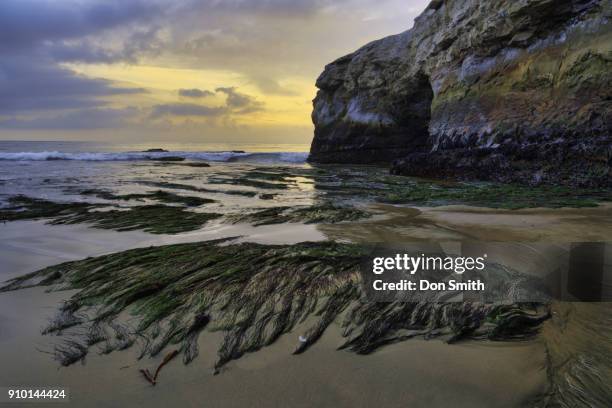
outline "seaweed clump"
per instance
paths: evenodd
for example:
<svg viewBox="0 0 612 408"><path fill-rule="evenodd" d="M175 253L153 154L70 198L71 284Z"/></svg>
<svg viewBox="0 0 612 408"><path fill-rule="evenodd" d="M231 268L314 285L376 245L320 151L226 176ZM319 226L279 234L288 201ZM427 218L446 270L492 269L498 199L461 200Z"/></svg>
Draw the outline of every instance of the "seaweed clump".
<svg viewBox="0 0 612 408"><path fill-rule="evenodd" d="M71 214L83 213L95 208L104 207L102 205L80 202L60 203L28 197L23 195L19 195L8 198L8 206L0 209L0 220L1 222L43 218L48 218Z"/></svg>
<svg viewBox="0 0 612 408"><path fill-rule="evenodd" d="M271 182L257 179L253 179L245 176L241 177L233 178L220 178L222 177L210 178L208 179L208 183L213 184L219 184L238 185L263 189L282 190L289 188L288 184L284 183Z"/></svg>
<svg viewBox="0 0 612 408"><path fill-rule="evenodd" d="M192 212L179 207L160 205L145 205L131 207L125 210L94 211L82 212L66 215L54 219L49 223L54 225L67 224L87 223L96 228L122 231L141 230L155 234L174 234L196 230L211 220L221 217L221 214Z"/></svg>
<svg viewBox="0 0 612 408"><path fill-rule="evenodd" d="M51 290L78 289L62 308L64 314L78 314L80 322L69 319L72 327L79 330L87 347L106 338L101 349L103 354L139 344L141 357L157 355L168 346L176 344L186 364L198 355L197 339L203 330L222 331L225 335L217 353L216 371L232 360L271 344L284 334L299 330L300 336L293 353L303 353L319 339L331 323L337 321L341 323L345 340L339 347L365 355L384 345L418 336L427 338L440 337L452 342L464 339L519 340L532 336L548 315L546 307L532 304L508 304L413 302L375 303L365 299L359 266L367 250L362 246L330 242L306 243L291 245L232 244L227 239L221 240L136 249L57 265L11 280L0 291L16 290L33 286L51 286ZM128 328L119 324L119 315L130 313L135 327ZM79 361L69 357L65 363ZM76 355L72 346L69 355Z"/></svg>
<svg viewBox="0 0 612 408"><path fill-rule="evenodd" d="M544 207L551 208L572 207L577 208L598 206L598 201L612 201L612 194L608 191L584 189L576 189L560 186L535 186L529 187L509 184L475 183L438 183L419 181L417 182L410 182L403 186L394 185L388 191L381 195L381 201L392 203L418 203L426 205L462 204L507 209L514 209Z"/></svg>
<svg viewBox="0 0 612 408"><path fill-rule="evenodd" d="M162 188L175 189L198 192L205 193L215 193L231 195L236 195L248 197L253 197L257 195L256 191L234 190L220 190L198 187L186 184L169 182L142 182L142 184Z"/></svg>
<svg viewBox="0 0 612 408"><path fill-rule="evenodd" d="M295 176L285 168L257 168L246 171L243 175L237 177L229 173L223 177L212 177L207 180L212 184L221 184L240 185L257 188L277 190L284 190L296 185L296 181L294 180ZM296 169L298 174L302 169Z"/></svg>
<svg viewBox="0 0 612 408"><path fill-rule="evenodd" d="M66 203L58 203L51 201L28 197L23 195L19 195L8 198L8 206L0 209L0 221L10 221L27 220L31 219L56 217L69 214L76 214L86 212L94 208L101 207L102 205L78 202Z"/></svg>
<svg viewBox="0 0 612 408"><path fill-rule="evenodd" d="M507 209L543 207L551 208L570 207L576 208L597 206L599 202L612 200L612 193L609 189L599 188L572 188L565 186L542 185L530 186L484 182L464 182L442 181L408 177L388 174L386 169L370 166L319 166L315 168L290 168L286 167L258 169L245 173L245 177L266 177L270 180L291 181L302 179L301 183L313 184L314 189L336 199L365 199L373 201L397 204L408 204L424 206L435 206L457 204Z"/></svg>
<svg viewBox="0 0 612 408"><path fill-rule="evenodd" d="M51 218L49 223L55 225L67 224L88 223L94 228L109 229L120 231L140 230L156 234L174 234L198 229L209 221L221 217L221 214L196 212L189 211L182 207L160 205L162 204L135 206L123 209L108 209L108 205L76 202L66 203L58 203L46 200L30 198L23 196L16 196L9 199L11 207L0 209L0 220L9 221L44 218Z"/></svg>
<svg viewBox="0 0 612 408"><path fill-rule="evenodd" d="M306 224L321 223L336 223L346 221L353 221L370 217L370 213L353 207L343 206L337 206L330 203L324 203L322 204L304 207L292 207L284 206L267 208L262 210L258 210L248 213L232 215L227 218L233 223L246 222L251 223L256 226L286 223L302 223Z"/></svg>
<svg viewBox="0 0 612 408"><path fill-rule="evenodd" d="M194 196L185 196L161 190L157 190L152 192L142 193L135 193L119 195L106 190L94 189L87 189L77 192L82 195L91 195L108 200L142 200L146 199L153 200L164 203L175 204L181 204L193 207L216 202L215 200Z"/></svg>

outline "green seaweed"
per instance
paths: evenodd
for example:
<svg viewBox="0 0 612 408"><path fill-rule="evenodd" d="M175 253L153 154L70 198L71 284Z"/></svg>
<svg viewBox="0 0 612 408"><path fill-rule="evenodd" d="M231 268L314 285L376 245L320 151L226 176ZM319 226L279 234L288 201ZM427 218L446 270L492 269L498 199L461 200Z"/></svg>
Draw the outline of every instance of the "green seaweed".
<svg viewBox="0 0 612 408"><path fill-rule="evenodd" d="M272 181L287 181L298 177L313 181L315 190L323 193L322 197L323 201L335 202L339 200L345 200L344 205L349 205L356 199L368 201L425 206L434 206L458 204L496 208L513 209L541 207L555 208L566 207L580 208L585 207L596 207L598 203L612 200L612 191L607 189L579 188L546 185L528 186L512 184L466 182L445 182L391 175L384 168L369 166L323 166L314 168L290 167L272 168L257 168L245 173L245 177L262 177Z"/></svg>
<svg viewBox="0 0 612 408"><path fill-rule="evenodd" d="M156 234L174 234L198 229L210 220L221 217L221 214L211 213L191 212L182 207L159 205L151 205L135 206L123 209L108 209L108 205L102 205L86 203L59 203L22 196L16 196L9 199L11 207L0 209L0 221L9 221L44 218L52 218L48 223L56 225L66 224L89 223L93 228L110 229L119 231L140 230Z"/></svg>
<svg viewBox="0 0 612 408"><path fill-rule="evenodd" d="M208 183L213 184L217 184L238 185L257 188L268 189L287 189L289 185L282 183L270 182L256 179L252 179L245 176L244 177L230 178L212 177L208 179Z"/></svg>
<svg viewBox="0 0 612 408"><path fill-rule="evenodd" d="M8 207L0 208L0 221L10 221L56 217L71 214L83 213L95 208L103 207L104 205L93 204L82 202L58 203L46 200L33 198L22 195L18 195L8 198Z"/></svg>
<svg viewBox="0 0 612 408"><path fill-rule="evenodd" d="M249 197L253 197L257 195L257 192L252 191L236 190L220 190L204 188L194 186L186 184L166 182L142 182L142 184L156 187L160 188L175 189L205 193L218 193L232 195L239 195Z"/></svg>
<svg viewBox="0 0 612 408"><path fill-rule="evenodd" d="M110 200L139 200L148 199L158 201L164 203L170 203L183 204L189 206L200 206L206 204L215 202L215 200L200 197L190 196L184 196L169 192L160 190L146 193L135 193L122 195L118 195L105 190L94 189L80 190L78 194L85 195L93 195L99 198Z"/></svg>
<svg viewBox="0 0 612 408"><path fill-rule="evenodd" d="M235 174L227 173L216 173L215 176L208 178L208 183L215 184L241 185L250 187L266 189L286 190L291 186L297 184L293 177L296 177L295 173L299 174L307 171L301 168L275 167L259 167L253 169L247 170L237 178Z"/></svg>
<svg viewBox="0 0 612 408"><path fill-rule="evenodd" d="M531 187L507 184L480 184L470 183L440 184L424 182L414 182L402 187L394 187L383 195L381 201L395 203L413 203L430 206L452 204L461 204L494 208L515 209L541 207L553 208L570 207L578 208L585 207L596 207L599 201L609 201L612 197L610 192L597 190L575 189L558 186L543 186Z"/></svg>
<svg viewBox="0 0 612 408"><path fill-rule="evenodd" d="M160 205L145 205L143 206L136 206L123 210L95 211L79 212L61 216L49 222L54 225L65 224L90 223L93 228L110 229L121 231L140 230L156 234L173 234L196 230L211 220L222 216L220 214L210 213L191 212L179 207Z"/></svg>
<svg viewBox="0 0 612 408"><path fill-rule="evenodd" d="M66 224L89 223L93 228L110 229L119 231L140 230L157 234L173 234L197 229L210 220L222 217L222 214L187 211L185 208L158 204L133 206L119 209L114 209L104 204L74 203L58 203L21 196L16 196L9 200L13 206L0 210L0 221L9 221L42 218L51 218L49 223L55 225ZM246 222L257 226L286 223L334 223L370 217L371 213L349 206L338 206L326 203L302 207L274 207L248 212L227 215L226 219L232 223ZM202 201L197 197L184 197L171 194L167 195L161 191L153 193L122 195L117 196L101 190L90 190L89 193L108 198L128 200L128 199L149 198L166 199L172 201L178 200L188 205L195 199L195 204L208 201Z"/></svg>
<svg viewBox="0 0 612 408"><path fill-rule="evenodd" d="M578 87L587 84L591 86L601 86L601 84L610 83L611 77L610 73L612 66L612 54L605 55L605 54L596 52L589 50L574 61L568 70L562 74L562 80L566 82L569 87Z"/></svg>
<svg viewBox="0 0 612 408"><path fill-rule="evenodd" d="M359 265L369 250L363 246L330 242L304 243L292 245L231 244L230 239L144 248L55 265L9 281L0 292L36 286L49 286L53 290L73 289L78 291L59 309L64 316L61 321L69 321L72 329L63 329L72 341L77 341L82 347L68 347L64 364L76 363L91 344L104 341L101 351L105 353L139 344L142 356L159 354L167 345L178 344L185 364L197 357L197 338L203 330L224 332L215 367L219 369L230 361L274 343L281 336L300 327L301 341L296 341L295 354L304 352L321 337L331 323L340 320L345 341L340 347L361 354L367 354L385 345L418 336L427 338L440 337L452 342L462 339L520 340L532 336L548 314L547 309L528 304L506 305L471 303L395 302L388 303L370 302L364 298ZM133 327L126 328L118 323L119 315L132 314ZM60 332L52 321L46 332ZM79 312L79 322L72 318Z"/></svg>
<svg viewBox="0 0 612 408"><path fill-rule="evenodd" d="M228 218L232 223L245 222L252 223L254 226L287 223L302 223L306 224L319 223L336 223L346 221L353 221L370 217L370 213L353 207L345 206L338 206L328 203L303 207L289 207L285 206L268 208L247 213L243 213L229 216Z"/></svg>

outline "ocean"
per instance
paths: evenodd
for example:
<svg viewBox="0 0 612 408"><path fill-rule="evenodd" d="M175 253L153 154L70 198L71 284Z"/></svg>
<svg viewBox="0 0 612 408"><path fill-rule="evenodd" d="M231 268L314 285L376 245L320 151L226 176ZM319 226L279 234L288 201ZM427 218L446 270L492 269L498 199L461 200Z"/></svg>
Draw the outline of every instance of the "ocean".
<svg viewBox="0 0 612 408"><path fill-rule="evenodd" d="M176 156L191 160L203 160L219 162L236 160L243 161L275 163L276 162L302 163L307 160L309 145L305 144L255 144L181 143L132 144L66 141L0 141L0 161L41 161L62 160L85 161L122 161L147 160L169 156ZM168 152L146 152L152 149L162 149Z"/></svg>
<svg viewBox="0 0 612 408"><path fill-rule="evenodd" d="M101 201L93 196L82 197L80 191L95 189L112 191L119 194L141 193L172 184L183 184L186 189L175 188L171 190L189 191L191 195L197 195L194 189L211 187L208 181L212 181L218 193L207 193L220 198L218 207L252 206L252 201L248 195L225 195L220 192L228 189L256 193L269 190L282 190L287 199L293 203L310 202L312 187L295 182L292 189L268 184L269 189L250 186L233 187L231 179L238 178L242 173L261 167L274 170L280 166L302 169L307 169L308 145L229 144L165 143L130 144L64 141L0 141L0 202L5 204L9 198L19 194L41 199L67 201ZM185 164L209 163L212 167L208 168L186 166ZM181 158L184 162L163 161L169 158ZM148 152L151 148L166 150Z"/></svg>

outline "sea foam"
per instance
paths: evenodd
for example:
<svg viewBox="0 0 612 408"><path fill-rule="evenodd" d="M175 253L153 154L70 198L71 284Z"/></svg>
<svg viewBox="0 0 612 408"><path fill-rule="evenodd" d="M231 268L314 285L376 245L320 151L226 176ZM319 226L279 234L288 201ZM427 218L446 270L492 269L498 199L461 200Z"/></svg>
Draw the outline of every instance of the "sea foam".
<svg viewBox="0 0 612 408"><path fill-rule="evenodd" d="M306 161L309 153L303 152L261 152L255 153L223 151L225 152L190 152L184 151L162 152L75 152L44 151L40 152L0 152L0 160L11 161L34 161L57 160L96 161L139 161L157 159L167 157L181 157L188 160L199 160L223 162L232 161L277 162L302 163Z"/></svg>

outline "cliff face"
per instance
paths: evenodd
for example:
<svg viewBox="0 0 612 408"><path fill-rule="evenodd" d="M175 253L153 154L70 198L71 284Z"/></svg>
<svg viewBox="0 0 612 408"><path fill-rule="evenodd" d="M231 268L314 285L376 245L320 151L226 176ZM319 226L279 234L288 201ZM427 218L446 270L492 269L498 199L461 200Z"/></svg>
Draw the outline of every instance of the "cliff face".
<svg viewBox="0 0 612 408"><path fill-rule="evenodd" d="M316 162L356 163L393 162L392 172L406 175L487 179L533 183L546 182L579 185L610 185L610 166L612 158L612 0L434 0L416 20L411 30L373 42L328 65L317 81L318 93L314 101L315 137L312 144L310 160Z"/></svg>

